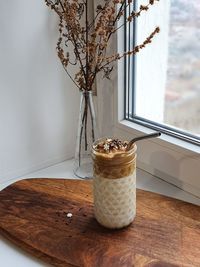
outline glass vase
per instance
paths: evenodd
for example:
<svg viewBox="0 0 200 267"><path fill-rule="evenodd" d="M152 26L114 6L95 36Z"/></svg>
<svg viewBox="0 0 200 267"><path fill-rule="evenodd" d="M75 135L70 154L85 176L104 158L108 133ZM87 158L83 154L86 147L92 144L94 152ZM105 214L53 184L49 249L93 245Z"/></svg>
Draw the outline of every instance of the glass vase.
<svg viewBox="0 0 200 267"><path fill-rule="evenodd" d="M77 177L84 179L92 178L93 174L92 162L91 153L92 145L97 138L98 138L97 133L97 126L95 113L93 101L93 96L92 91L88 91L82 90L84 91L80 91L81 96L80 97L80 103L79 118L77 135L75 155L74 172Z"/></svg>

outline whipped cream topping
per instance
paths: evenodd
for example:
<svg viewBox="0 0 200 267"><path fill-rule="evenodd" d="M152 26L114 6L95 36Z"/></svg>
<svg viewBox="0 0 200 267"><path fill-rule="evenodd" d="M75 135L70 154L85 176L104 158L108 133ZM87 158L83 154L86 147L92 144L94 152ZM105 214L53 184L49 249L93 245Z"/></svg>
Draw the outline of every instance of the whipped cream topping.
<svg viewBox="0 0 200 267"><path fill-rule="evenodd" d="M128 143L128 141L122 141L118 139L114 139L108 138L104 140L94 145L93 144L93 149L98 152L101 153L113 153L122 152L126 150Z"/></svg>

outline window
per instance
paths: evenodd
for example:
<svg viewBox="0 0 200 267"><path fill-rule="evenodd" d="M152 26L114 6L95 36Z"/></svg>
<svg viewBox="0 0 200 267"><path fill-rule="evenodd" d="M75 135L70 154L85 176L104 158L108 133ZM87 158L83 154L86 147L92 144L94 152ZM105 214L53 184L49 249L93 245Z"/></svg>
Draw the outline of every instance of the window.
<svg viewBox="0 0 200 267"><path fill-rule="evenodd" d="M135 20L135 25L129 23L125 30L125 44L126 50L130 50L135 44L140 44L153 30L155 26L159 25L161 29L159 36L156 36L152 44L149 45L134 58L127 58L125 61L125 112L124 117L129 120L149 127L153 129L159 130L165 133L199 145L200 143L200 43L200 5L199 0L173 0L169 1L162 1L150 8L148 12ZM132 8L137 10L139 5L146 2L137 0ZM127 15L132 11L129 8Z"/></svg>
<svg viewBox="0 0 200 267"><path fill-rule="evenodd" d="M166 96L166 88L169 87L170 77L172 69L170 61L170 26L173 20L171 13L172 4L177 4L180 0L171 0L171 6L169 1L160 1L155 5L146 13L138 18L135 25L127 25L126 29L120 30L117 41L118 49L119 53L134 46L134 42L140 44L152 31L156 26L160 25L161 31L155 38L151 44L141 51L136 57L128 58L123 62L119 62L116 78L113 83L114 101L113 114L114 120L113 135L129 140L135 136L153 132L153 129L158 129L164 133L159 139L153 139L138 143L137 163L137 167L142 169L195 195L200 197L200 160L199 133L191 129L191 132L179 125L174 125L165 119L167 106L166 100L172 99L171 106L177 104L176 99L176 94L171 93ZM136 5L145 4L148 0L136 0L133 8L137 8ZM127 9L127 14L132 11ZM136 31L133 30L136 25ZM118 22L123 24L123 21Z"/></svg>

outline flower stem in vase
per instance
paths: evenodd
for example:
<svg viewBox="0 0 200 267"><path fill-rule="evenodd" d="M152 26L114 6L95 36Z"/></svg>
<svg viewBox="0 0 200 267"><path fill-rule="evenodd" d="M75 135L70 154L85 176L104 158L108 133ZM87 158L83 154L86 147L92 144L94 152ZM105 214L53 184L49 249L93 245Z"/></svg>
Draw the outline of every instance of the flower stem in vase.
<svg viewBox="0 0 200 267"><path fill-rule="evenodd" d="M96 138L97 138L96 133L96 129L95 114L93 104L93 100L92 91L90 90L87 91L85 90L81 91L80 111L79 118L79 122L77 138L77 142L75 158L75 164L74 173L80 178L91 178L92 176L92 170L91 149L92 145Z"/></svg>

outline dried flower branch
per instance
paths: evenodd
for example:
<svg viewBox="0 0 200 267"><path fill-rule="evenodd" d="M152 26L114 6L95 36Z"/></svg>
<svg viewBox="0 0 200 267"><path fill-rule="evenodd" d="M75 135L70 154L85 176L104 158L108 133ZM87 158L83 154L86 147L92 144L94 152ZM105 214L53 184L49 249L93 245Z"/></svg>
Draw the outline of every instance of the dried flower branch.
<svg viewBox="0 0 200 267"><path fill-rule="evenodd" d="M100 72L104 72L104 77L109 78L113 68L112 63L124 57L134 55L150 43L154 37L159 31L158 27L147 37L142 44L135 46L132 50L119 54L109 55L107 51L111 37L114 34L122 27L131 22L136 18L140 16L142 12L146 11L159 0L149 0L148 5L141 5L138 11L132 11L124 23L117 27L117 23L126 13L127 8L130 8L133 4L134 0L104 0L104 4L96 6L96 14L93 20L89 22L88 9L89 0L45 0L46 5L48 6L58 14L59 18L59 33L60 33L56 47L58 56L66 72L74 83L79 89L88 91L92 90L92 87L97 74ZM68 70L69 65L78 67L78 70L73 79ZM73 47L73 53L69 53L69 48ZM84 19L85 24L81 23Z"/></svg>

